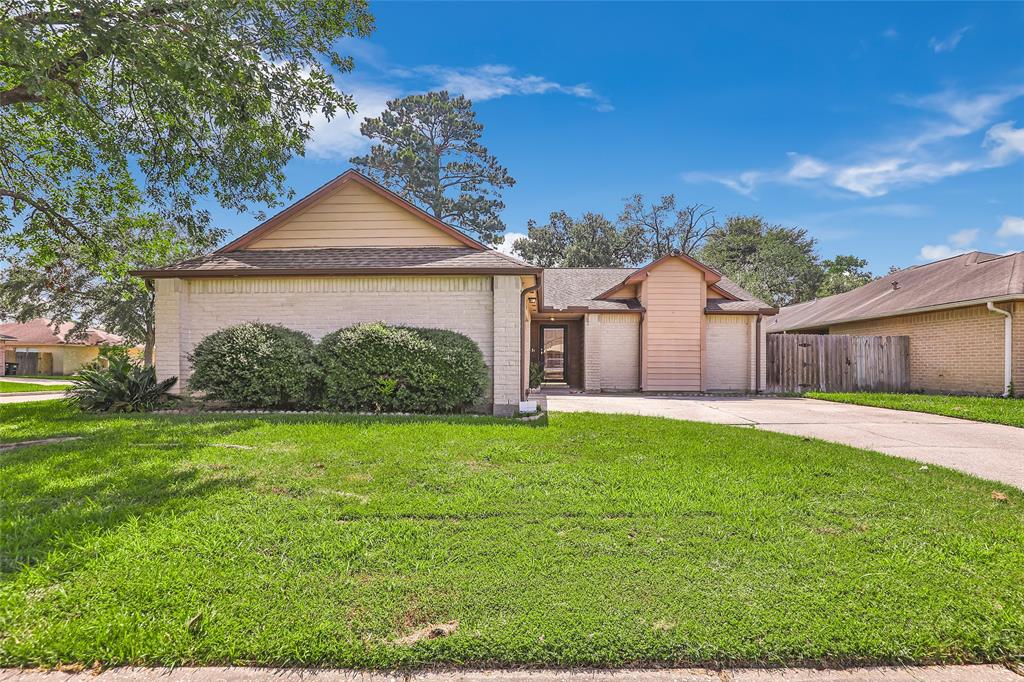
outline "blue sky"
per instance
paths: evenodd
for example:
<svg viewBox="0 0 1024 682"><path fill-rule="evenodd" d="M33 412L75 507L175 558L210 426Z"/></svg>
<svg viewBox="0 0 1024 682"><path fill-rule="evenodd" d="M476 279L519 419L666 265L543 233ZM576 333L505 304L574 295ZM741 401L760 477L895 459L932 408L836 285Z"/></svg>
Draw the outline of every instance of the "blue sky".
<svg viewBox="0 0 1024 682"><path fill-rule="evenodd" d="M338 88L355 95L362 111L356 118L319 122L306 157L289 165L288 180L300 196L349 167L346 159L366 148L357 131L361 116L378 114L388 98L443 87L469 95L485 128L483 141L519 182L505 194L508 233L522 233L529 217L543 221L551 210L598 211L614 219L626 195L675 193L681 201L714 205L719 216L758 213L775 223L806 228L819 240L823 256L849 252L866 258L877 273L975 248L1000 252L1024 248L1024 3L809 4L371 3L378 27L371 39L345 42L341 48L356 58L355 72L337 78ZM256 224L251 216L215 212L217 221L237 235Z"/></svg>

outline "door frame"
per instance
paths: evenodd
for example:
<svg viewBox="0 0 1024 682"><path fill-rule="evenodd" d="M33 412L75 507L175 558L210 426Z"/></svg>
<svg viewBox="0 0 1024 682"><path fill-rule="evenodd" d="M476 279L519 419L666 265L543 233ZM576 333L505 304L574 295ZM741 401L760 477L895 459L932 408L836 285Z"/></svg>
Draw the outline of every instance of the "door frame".
<svg viewBox="0 0 1024 682"><path fill-rule="evenodd" d="M565 323L541 323L539 327L539 354L541 362L542 373L544 366L544 337L545 329L552 328L558 328L563 330L563 347L562 351L563 355L563 376L561 382L568 385L570 373L569 330L569 324Z"/></svg>

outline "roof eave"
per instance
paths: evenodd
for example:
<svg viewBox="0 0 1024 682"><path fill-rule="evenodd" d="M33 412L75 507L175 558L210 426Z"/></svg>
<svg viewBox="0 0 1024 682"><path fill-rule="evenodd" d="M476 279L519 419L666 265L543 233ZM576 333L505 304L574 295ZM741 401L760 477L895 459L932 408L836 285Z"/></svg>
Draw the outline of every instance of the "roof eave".
<svg viewBox="0 0 1024 682"><path fill-rule="evenodd" d="M542 269L531 267L487 268L481 267L423 267L419 268L401 267L369 267L365 268L260 268L208 270L175 270L163 269L130 271L131 275L145 279L202 278L237 277L286 276L334 276L357 275L406 275L413 276L436 275L539 275Z"/></svg>
<svg viewBox="0 0 1024 682"><path fill-rule="evenodd" d="M835 325L916 314L952 309L983 304L991 301L995 303L1024 300L1024 293L995 296L991 296L931 306L926 306L901 310L882 314L852 317L810 322L784 327L775 327L771 331L784 332L825 328Z"/></svg>

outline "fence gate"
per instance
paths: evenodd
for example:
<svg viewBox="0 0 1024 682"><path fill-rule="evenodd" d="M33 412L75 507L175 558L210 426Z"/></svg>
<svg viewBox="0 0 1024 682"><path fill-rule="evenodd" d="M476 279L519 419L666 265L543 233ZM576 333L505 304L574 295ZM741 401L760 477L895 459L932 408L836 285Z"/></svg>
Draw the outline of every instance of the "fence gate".
<svg viewBox="0 0 1024 682"><path fill-rule="evenodd" d="M910 339L906 336L868 336L789 334L769 334L767 338L767 391L772 392L800 393L808 391L845 392L860 391L907 391L910 387L909 363Z"/></svg>

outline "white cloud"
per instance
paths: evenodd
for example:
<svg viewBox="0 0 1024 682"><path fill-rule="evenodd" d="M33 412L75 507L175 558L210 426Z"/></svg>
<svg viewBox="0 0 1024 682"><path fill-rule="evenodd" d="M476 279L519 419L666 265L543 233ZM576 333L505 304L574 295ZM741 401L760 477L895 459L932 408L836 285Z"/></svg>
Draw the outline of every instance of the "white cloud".
<svg viewBox="0 0 1024 682"><path fill-rule="evenodd" d="M899 31L893 27L889 27L882 32L882 37L892 40L899 39L900 35Z"/></svg>
<svg viewBox="0 0 1024 682"><path fill-rule="evenodd" d="M427 65L414 68L410 72L428 76L435 81L435 86L450 92L462 94L473 101L483 101L507 96L522 95L563 94L592 101L598 111L612 111L613 107L607 99L595 92L591 86L584 84L565 85L540 76L516 74L513 67L500 64L487 64L473 67L446 67Z"/></svg>
<svg viewBox="0 0 1024 682"><path fill-rule="evenodd" d="M504 242L496 247L498 251L507 255L511 255L515 256L512 251L513 245L517 239L527 238L526 233L512 232L504 232Z"/></svg>
<svg viewBox="0 0 1024 682"><path fill-rule="evenodd" d="M981 230L977 228L970 228L961 230L950 235L948 239L950 243L958 247L966 247L973 243L977 238Z"/></svg>
<svg viewBox="0 0 1024 682"><path fill-rule="evenodd" d="M958 29L944 40L933 37L929 40L929 45L935 53L949 52L954 50L958 45L964 36L972 27L970 26L965 26Z"/></svg>
<svg viewBox="0 0 1024 682"><path fill-rule="evenodd" d="M307 144L307 151L312 157L324 159L346 158L364 151L369 147L370 141L361 134L360 125L365 118L378 116L384 111L388 100L398 95L397 92L377 87L352 86L345 90L354 97L357 107L357 113L351 116L340 113L330 120L320 112L309 119L313 126L311 138Z"/></svg>
<svg viewBox="0 0 1024 682"><path fill-rule="evenodd" d="M948 258L965 253L966 251L962 249L956 249L944 243L939 245L926 245L921 247L918 258L924 261L934 261Z"/></svg>
<svg viewBox="0 0 1024 682"><path fill-rule="evenodd" d="M830 161L791 151L789 167L772 170L748 170L732 175L693 172L683 175L688 182L716 182L745 195L753 195L760 185L769 184L827 185L864 197L881 197L898 188L931 183L966 173L1005 166L1024 156L1024 128L1017 128L1014 121L993 122L1007 104L1024 95L1024 84L966 97L950 90L923 97L898 99L899 103L939 114L943 119L921 122L915 135L881 144L863 144L857 157ZM974 153L964 153L961 144L957 155L940 143L978 134L986 130Z"/></svg>
<svg viewBox="0 0 1024 682"><path fill-rule="evenodd" d="M1005 216L1002 221L1001 225L995 236L1002 238L1015 237L1024 237L1024 217L1018 216Z"/></svg>

